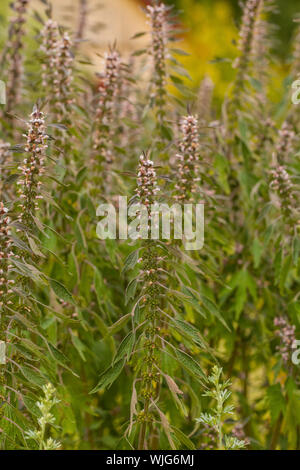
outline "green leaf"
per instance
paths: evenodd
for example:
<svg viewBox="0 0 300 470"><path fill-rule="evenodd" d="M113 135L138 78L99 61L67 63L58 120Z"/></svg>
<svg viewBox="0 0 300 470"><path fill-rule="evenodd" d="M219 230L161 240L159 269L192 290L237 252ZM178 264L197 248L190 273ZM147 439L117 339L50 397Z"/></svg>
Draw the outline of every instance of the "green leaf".
<svg viewBox="0 0 300 470"><path fill-rule="evenodd" d="M259 267L262 255L264 250L263 251L263 246L262 246L257 238L255 238L252 244L252 252L254 263L254 268L256 269Z"/></svg>
<svg viewBox="0 0 300 470"><path fill-rule="evenodd" d="M207 297L201 294L201 299L203 303L204 308L212 315L216 317L225 327L226 329L230 331L230 329L223 318L217 307L213 301Z"/></svg>
<svg viewBox="0 0 300 470"><path fill-rule="evenodd" d="M86 347L83 343L79 338L79 337L74 334L72 330L71 339L73 344L75 348L78 352L83 361L86 362L86 359L84 353L86 351Z"/></svg>
<svg viewBox="0 0 300 470"><path fill-rule="evenodd" d="M269 386L267 390L267 395L271 417L272 424L276 421L279 416L281 412L284 413L285 407L285 400L282 394L281 388L280 384L277 383L277 384Z"/></svg>
<svg viewBox="0 0 300 470"><path fill-rule="evenodd" d="M180 332L181 332L190 339L203 349L207 349L207 347L201 336L199 332L195 327L188 323L180 320L173 320L174 323Z"/></svg>
<svg viewBox="0 0 300 470"><path fill-rule="evenodd" d="M135 297L136 290L138 282L137 283L137 279L132 279L134 280L131 280L126 289L125 298L125 305L127 305L130 300Z"/></svg>
<svg viewBox="0 0 300 470"><path fill-rule="evenodd" d="M136 265L139 258L139 249L137 249L129 254L126 259L124 263L124 266L122 272L125 272L130 270L134 268Z"/></svg>
<svg viewBox="0 0 300 470"><path fill-rule="evenodd" d="M113 361L113 364L117 362L122 359L126 354L127 356L127 361L129 360L134 344L135 337L133 333L131 331L122 341L117 351Z"/></svg>
<svg viewBox="0 0 300 470"><path fill-rule="evenodd" d="M30 237L28 237L29 244L31 249L35 255L43 258L47 258L45 256L40 250L33 239Z"/></svg>
<svg viewBox="0 0 300 470"><path fill-rule="evenodd" d="M94 389L90 392L90 394L95 393L111 385L117 378L120 374L125 364L125 360L120 360L120 361L116 363L112 366L107 369L100 377L100 379L98 383Z"/></svg>
<svg viewBox="0 0 300 470"><path fill-rule="evenodd" d="M299 261L300 247L300 239L296 234L293 239L292 247L293 257L293 262L295 266L297 266Z"/></svg>
<svg viewBox="0 0 300 470"><path fill-rule="evenodd" d="M130 313L129 313L120 318L120 319L108 328L108 332L110 335L114 335L115 334L123 328L124 326L132 316Z"/></svg>
<svg viewBox="0 0 300 470"><path fill-rule="evenodd" d="M206 378L204 373L198 362L197 362L190 356L186 353L178 349L176 349L176 357L179 363L189 372L193 375L199 378L205 379Z"/></svg>
<svg viewBox="0 0 300 470"><path fill-rule="evenodd" d="M50 280L50 284L53 290L59 299L61 299L65 301L73 304L75 303L73 298L70 292L59 282L52 279Z"/></svg>
<svg viewBox="0 0 300 470"><path fill-rule="evenodd" d="M31 383L41 388L47 383L47 382L46 378L42 375L40 371L38 372L37 372L33 369L23 365L20 365L20 369L24 377Z"/></svg>
<svg viewBox="0 0 300 470"><path fill-rule="evenodd" d="M196 450L196 448L195 446L188 436L187 436L179 429L174 426L171 426L172 431L175 435L178 440L187 448L191 450Z"/></svg>
<svg viewBox="0 0 300 470"><path fill-rule="evenodd" d="M107 298L108 291L106 286L105 285L101 272L96 268L95 267L94 274L94 280L95 290L99 307L101 308L101 307L105 298L106 300Z"/></svg>

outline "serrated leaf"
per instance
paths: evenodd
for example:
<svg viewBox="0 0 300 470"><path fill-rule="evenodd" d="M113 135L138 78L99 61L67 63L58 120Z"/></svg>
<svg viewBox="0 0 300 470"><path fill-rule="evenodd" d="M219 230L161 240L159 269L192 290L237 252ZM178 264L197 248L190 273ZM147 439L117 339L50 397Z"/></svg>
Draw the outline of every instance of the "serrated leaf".
<svg viewBox="0 0 300 470"><path fill-rule="evenodd" d="M178 440L186 447L191 450L196 450L196 448L195 446L189 437L184 434L181 430L174 426L171 426L172 431L175 435Z"/></svg>
<svg viewBox="0 0 300 470"><path fill-rule="evenodd" d="M74 300L71 293L59 282L55 280L51 279L50 282L50 284L53 290L59 299L61 299L69 303L70 303L74 304Z"/></svg>
<svg viewBox="0 0 300 470"><path fill-rule="evenodd" d="M139 258L139 249L138 249L129 254L126 259L124 263L124 266L122 272L125 272L134 268L136 265Z"/></svg>
<svg viewBox="0 0 300 470"><path fill-rule="evenodd" d="M179 363L190 373L198 378L204 379L206 378L204 373L202 369L198 363L190 356L186 353L178 349L176 349L176 357Z"/></svg>
<svg viewBox="0 0 300 470"><path fill-rule="evenodd" d="M118 349L114 358L113 363L117 362L122 359L126 354L127 357L127 361L129 360L134 344L134 339L135 339L134 335L131 331L122 341Z"/></svg>
<svg viewBox="0 0 300 470"><path fill-rule="evenodd" d="M107 369L100 377L100 379L98 383L94 389L90 392L90 394L95 393L111 385L117 378L120 374L125 364L125 360L123 359L116 363L112 366Z"/></svg>

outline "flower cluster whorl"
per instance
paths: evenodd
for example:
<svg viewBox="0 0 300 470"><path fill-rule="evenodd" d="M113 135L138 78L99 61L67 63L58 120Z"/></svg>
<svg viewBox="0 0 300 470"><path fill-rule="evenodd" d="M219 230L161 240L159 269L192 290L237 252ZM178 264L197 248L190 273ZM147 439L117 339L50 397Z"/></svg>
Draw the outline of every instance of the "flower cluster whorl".
<svg viewBox="0 0 300 470"><path fill-rule="evenodd" d="M192 196L197 190L197 184L200 180L198 168L199 156L199 142L198 119L194 116L190 115L183 118L180 126L182 137L179 146L179 152L176 156L178 160L178 181L175 187L176 192L175 197L178 201L194 200Z"/></svg>
<svg viewBox="0 0 300 470"><path fill-rule="evenodd" d="M293 208L295 197L293 189L293 185L291 181L290 177L284 166L279 166L271 171L271 182L270 186L277 194L279 198L281 205L281 210L283 215L285 219L292 222L293 218Z"/></svg>
<svg viewBox="0 0 300 470"><path fill-rule="evenodd" d="M44 114L35 106L30 117L28 133L25 135L26 139L25 151L27 155L22 164L18 169L21 171L21 178L18 184L20 185L19 194L21 199L19 221L25 224L30 221L34 213L38 208L38 204L37 200L44 198L38 193L41 185L41 177L44 173L45 169L44 165L45 161L48 137L46 133Z"/></svg>
<svg viewBox="0 0 300 470"><path fill-rule="evenodd" d="M284 362L287 363L289 359L291 353L291 349L295 340L296 340L295 333L295 325L290 325L288 321L283 317L281 316L274 319L274 325L279 328L275 330L275 335L280 338L281 343L276 348L280 354Z"/></svg>
<svg viewBox="0 0 300 470"><path fill-rule="evenodd" d="M142 154L139 159L138 174L137 183L138 181L138 186L136 190L137 195L141 203L148 207L153 203L156 195L159 191L156 172L154 168L154 164L152 160L148 159L145 155Z"/></svg>

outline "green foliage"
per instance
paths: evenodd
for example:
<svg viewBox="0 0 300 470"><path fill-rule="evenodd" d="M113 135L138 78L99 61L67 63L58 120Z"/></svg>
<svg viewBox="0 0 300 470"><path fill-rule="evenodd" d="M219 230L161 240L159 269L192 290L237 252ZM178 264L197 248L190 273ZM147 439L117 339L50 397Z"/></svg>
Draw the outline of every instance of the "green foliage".
<svg viewBox="0 0 300 470"><path fill-rule="evenodd" d="M288 52L294 59L276 103L270 96L278 64L273 56L274 30L271 23L274 1L248 1L242 19L232 84L221 106L214 107L214 84L206 77L198 92L182 64L187 53L174 45L181 33L173 9L156 3L146 13L152 31L134 35L149 41L126 61L112 44L104 58L103 70L94 78L85 73L76 38L86 37L81 29L75 37L52 19L48 1L37 15L26 1L16 0L8 20L6 41L1 60L2 79L6 81L9 103L0 107L0 449L18 449L299 449L300 438L298 357L297 340L300 329L299 284L299 107L292 105L289 86L300 72L298 43ZM149 225L151 204L174 204L182 210L184 204L203 204L205 209L205 240L202 250L186 250L188 240L159 236L112 239L99 237L100 203L106 203L120 209L118 195L127 196L130 212L138 202L143 203ZM131 231L135 221L127 217ZM124 228L118 219L116 232Z"/></svg>

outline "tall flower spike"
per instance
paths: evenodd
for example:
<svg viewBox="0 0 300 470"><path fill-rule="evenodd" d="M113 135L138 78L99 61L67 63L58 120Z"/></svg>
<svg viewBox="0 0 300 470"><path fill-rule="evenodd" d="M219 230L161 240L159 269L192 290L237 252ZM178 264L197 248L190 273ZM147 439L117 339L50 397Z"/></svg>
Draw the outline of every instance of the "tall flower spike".
<svg viewBox="0 0 300 470"><path fill-rule="evenodd" d="M291 356L293 343L296 339L295 332L295 326L290 324L283 316L274 318L274 326L278 327L275 331L275 335L280 338L280 344L276 348L282 358L284 363L288 362Z"/></svg>
<svg viewBox="0 0 300 470"><path fill-rule="evenodd" d="M254 75L256 79L260 80L261 83L264 84L268 67L270 62L270 51L273 43L272 39L274 27L267 20L268 15L270 12L274 12L274 4L273 0L261 0L257 9L256 21L254 25L252 45L250 54L254 69Z"/></svg>
<svg viewBox="0 0 300 470"><path fill-rule="evenodd" d="M240 54L235 63L235 68L244 72L248 65L250 60L250 56L253 44L255 25L257 20L257 16L261 11L261 6L262 0L247 0L244 8L241 28L239 34L238 47Z"/></svg>
<svg viewBox="0 0 300 470"><path fill-rule="evenodd" d="M181 129L182 137L179 143L179 152L176 156L178 161L178 179L175 188L175 198L180 202L194 201L194 196L197 190L198 182L200 181L199 172L199 139L198 120L195 116L189 115L182 119L180 127Z"/></svg>
<svg viewBox="0 0 300 470"><path fill-rule="evenodd" d="M167 49L168 37L168 20L167 22L168 7L161 3L153 6L149 5L146 8L146 15L148 19L148 22L151 28L151 48L149 52L153 58L154 68L154 73L153 80L155 89L152 95L158 109L157 115L160 121L162 121L165 114L166 92L166 82L167 78L166 61L169 57L169 54Z"/></svg>
<svg viewBox="0 0 300 470"><path fill-rule="evenodd" d="M153 409L152 402L158 397L159 389L157 385L160 381L160 374L158 371L158 363L159 359L157 353L159 346L159 342L158 335L161 328L160 323L161 314L159 309L161 304L162 289L160 285L164 282L161 279L161 263L163 258L159 254L159 248L150 240L144 240L141 251L141 258L138 260L141 267L139 275L143 283L142 294L142 300L140 305L145 323L142 339L143 343L144 358L141 373L141 391L139 395L143 407L137 417L138 424L140 422L139 449L145 449L146 430L150 423L154 424ZM141 155L139 160L137 181L138 185L136 192L140 203L146 206L148 214L148 221L151 217L151 206L155 201L158 190L157 177L153 161L149 159L145 155Z"/></svg>
<svg viewBox="0 0 300 470"><path fill-rule="evenodd" d="M105 54L105 68L103 73L100 77L100 82L98 88L98 100L96 108L93 137L93 153L92 162L96 169L99 175L103 169L105 164L110 165L113 161L112 141L113 131L113 125L116 113L117 99L120 89L121 60L119 52L114 49Z"/></svg>
<svg viewBox="0 0 300 470"><path fill-rule="evenodd" d="M54 114L57 123L64 123L68 116L71 104L73 103L71 96L71 86L73 79L73 64L72 43L68 33L64 32L62 37L57 46L57 56L55 73L54 88L55 99Z"/></svg>
<svg viewBox="0 0 300 470"><path fill-rule="evenodd" d="M46 93L52 91L53 84L56 77L56 72L58 51L59 31L57 22L56 22L51 19L49 19L45 24L41 32L42 42L40 49L45 55L45 60L42 66L43 70L42 75L42 86L46 89Z"/></svg>
<svg viewBox="0 0 300 470"><path fill-rule="evenodd" d="M11 304L10 295L13 293L11 288L14 282L10 277L9 271L10 269L10 259L13 255L12 248L12 244L10 224L10 218L8 215L8 209L4 206L3 202L0 202L0 334L0 339L2 340L6 339L2 337L1 338L3 330L5 330L3 323L5 320L5 315L2 315L1 310L6 305Z"/></svg>
<svg viewBox="0 0 300 470"><path fill-rule="evenodd" d="M41 178L45 170L45 161L48 137L45 131L45 125L44 114L35 106L31 115L30 116L30 120L28 125L29 129L26 135L26 145L25 147L26 157L23 161L23 164L18 168L21 172L21 176L18 184L20 185L19 194L21 200L19 220L26 228L30 230L33 224L33 217L38 207L38 200L43 198L40 192L41 182Z"/></svg>
<svg viewBox="0 0 300 470"><path fill-rule="evenodd" d="M21 97L21 87L23 71L23 60L22 53L23 45L24 27L26 20L26 14L29 2L29 0L17 0L12 3L11 7L15 13L15 17L11 19L10 23L6 53L4 59L8 66L6 73L6 91L7 95L6 110L9 113L13 112Z"/></svg>
<svg viewBox="0 0 300 470"><path fill-rule="evenodd" d="M10 144L0 140L0 196L2 199L2 194L3 192L5 179L8 177L9 173L9 164L11 160L10 145Z"/></svg>
<svg viewBox="0 0 300 470"><path fill-rule="evenodd" d="M257 16L260 10L260 5L263 0L247 0L244 7L242 22L239 34L238 47L240 53L233 66L237 71L233 86L232 97L227 108L229 132L233 131L236 118L236 109L240 109L242 97L251 62L251 54L253 43L255 25L257 20Z"/></svg>

